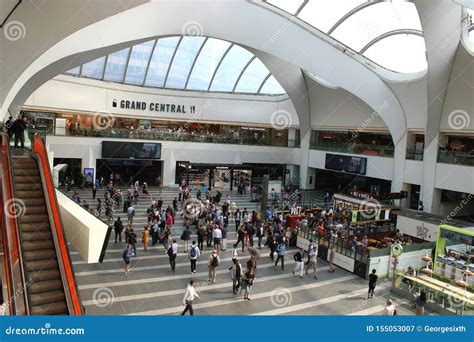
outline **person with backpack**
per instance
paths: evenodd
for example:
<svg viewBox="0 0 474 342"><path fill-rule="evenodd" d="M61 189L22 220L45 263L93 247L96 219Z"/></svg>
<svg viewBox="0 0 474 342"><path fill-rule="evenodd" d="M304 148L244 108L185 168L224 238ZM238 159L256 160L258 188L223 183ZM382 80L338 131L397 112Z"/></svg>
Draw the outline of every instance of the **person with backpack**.
<svg viewBox="0 0 474 342"><path fill-rule="evenodd" d="M167 253L169 257L169 261L173 274L175 273L176 261L176 259L178 251L178 245L175 239L173 241L167 252Z"/></svg>
<svg viewBox="0 0 474 342"><path fill-rule="evenodd" d="M215 283L216 279L216 268L218 267L220 260L219 255L219 251L215 249L214 249L212 253L209 258L208 265L209 274L208 277L208 282L210 282Z"/></svg>
<svg viewBox="0 0 474 342"><path fill-rule="evenodd" d="M242 274L242 270L241 265L238 259L236 258L237 259L233 259L233 265L231 268L231 278L233 281L233 294L237 294L238 291L240 286Z"/></svg>
<svg viewBox="0 0 474 342"><path fill-rule="evenodd" d="M125 263L125 276L127 276L130 271L131 264L132 258L132 246L129 244L128 243L123 253L123 259Z"/></svg>
<svg viewBox="0 0 474 342"><path fill-rule="evenodd" d="M284 240L284 237L278 245L276 249L277 254L277 258L275 262L275 266L277 266L280 259L281 261L281 269L284 270L284 262L286 250L285 238Z"/></svg>
<svg viewBox="0 0 474 342"><path fill-rule="evenodd" d="M302 248L299 248L297 253L294 256L295 266L293 270L293 274L294 276L296 272L300 272L299 273L300 278L303 278L304 265L303 250Z"/></svg>
<svg viewBox="0 0 474 342"><path fill-rule="evenodd" d="M186 227L184 231L183 231L180 239L183 241L184 241L184 253L188 253L187 252L189 248L189 243L191 239L191 231L189 225L186 225Z"/></svg>
<svg viewBox="0 0 474 342"><path fill-rule="evenodd" d="M123 224L120 217L118 217L116 221L114 223L115 239L115 243L117 243L117 238L120 242L122 241L122 237L121 234L123 230L124 229Z"/></svg>
<svg viewBox="0 0 474 342"><path fill-rule="evenodd" d="M191 266L191 273L195 273L196 271L196 262L197 260L200 256L200 251L198 246L197 246L195 241L192 241L192 245L189 247L188 256L190 260Z"/></svg>

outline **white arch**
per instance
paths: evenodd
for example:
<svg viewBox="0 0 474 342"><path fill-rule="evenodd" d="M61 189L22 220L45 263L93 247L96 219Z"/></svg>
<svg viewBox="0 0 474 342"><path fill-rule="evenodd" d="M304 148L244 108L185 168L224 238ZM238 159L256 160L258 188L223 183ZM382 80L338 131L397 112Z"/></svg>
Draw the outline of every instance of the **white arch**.
<svg viewBox="0 0 474 342"><path fill-rule="evenodd" d="M294 23L267 10L244 1L220 2L187 2L153 1L113 16L75 32L55 45L33 62L20 76L9 91L2 108L2 115L13 104L22 104L33 91L56 74L80 64L92 57L106 54L107 46L116 48L123 42L139 41L149 39L153 37L186 33L187 24L198 23L203 35L231 41L257 50L261 50L320 76L356 95L378 112L388 127L396 144L406 132L406 120L401 106L393 92L376 74L350 56Z"/></svg>

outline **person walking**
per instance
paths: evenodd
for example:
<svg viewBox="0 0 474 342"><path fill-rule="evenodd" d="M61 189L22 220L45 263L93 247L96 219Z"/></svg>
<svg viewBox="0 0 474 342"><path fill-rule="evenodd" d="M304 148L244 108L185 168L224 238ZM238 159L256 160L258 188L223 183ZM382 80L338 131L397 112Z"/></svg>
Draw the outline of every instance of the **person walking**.
<svg viewBox="0 0 474 342"><path fill-rule="evenodd" d="M241 241L242 245L242 252L246 251L245 250L244 248L245 246L245 241L244 243L246 231L244 226L243 226L239 229L238 234L238 238L236 244L237 246Z"/></svg>
<svg viewBox="0 0 474 342"><path fill-rule="evenodd" d="M261 244L265 234L264 224L262 223L261 223L258 228L256 234L256 235L258 239L258 248L261 249Z"/></svg>
<svg viewBox="0 0 474 342"><path fill-rule="evenodd" d="M133 256L137 256L136 244L137 242L137 237L136 233L135 233L133 228L131 228L130 231L129 239L128 243L132 246L133 252Z"/></svg>
<svg viewBox="0 0 474 342"><path fill-rule="evenodd" d="M374 295L374 293L377 283L378 277L376 274L376 269L373 269L370 275L369 276L369 284L368 295L368 299L372 299Z"/></svg>
<svg viewBox="0 0 474 342"><path fill-rule="evenodd" d="M255 279L255 275L253 269L251 268L250 270L249 268L242 278L242 288L245 292L244 295L244 299L250 300L249 295L253 285Z"/></svg>
<svg viewBox="0 0 474 342"><path fill-rule="evenodd" d="M209 258L208 263L208 282L210 282L215 283L216 279L216 270L218 266L220 261L219 254L219 250L214 249Z"/></svg>
<svg viewBox="0 0 474 342"><path fill-rule="evenodd" d="M207 234L203 226L201 225L200 225L197 231L198 243L198 248L199 246L200 250L203 250L203 246L205 238Z"/></svg>
<svg viewBox="0 0 474 342"><path fill-rule="evenodd" d="M127 210L128 224L133 225L133 219L135 215L135 210L132 204L130 202L130 205Z"/></svg>
<svg viewBox="0 0 474 342"><path fill-rule="evenodd" d="M145 227L144 225L144 230L142 234L142 241L144 249L144 252L147 252L148 245L149 239L149 233L150 233L148 225L146 225Z"/></svg>
<svg viewBox="0 0 474 342"><path fill-rule="evenodd" d="M297 271L299 274L300 278L303 278L304 266L303 249L301 248L299 248L297 252L294 256L295 265L293 270L293 274L294 276Z"/></svg>
<svg viewBox="0 0 474 342"><path fill-rule="evenodd" d="M91 198L95 199L96 198L97 188L95 181L92 186L92 195L93 197Z"/></svg>
<svg viewBox="0 0 474 342"><path fill-rule="evenodd" d="M277 254L277 258L275 262L275 266L277 266L280 259L281 261L281 269L284 270L284 261L285 257L286 249L285 239L283 238L281 242L278 245L276 249Z"/></svg>
<svg viewBox="0 0 474 342"><path fill-rule="evenodd" d="M241 265L238 259L234 259L233 261L233 265L231 268L231 278L233 281L233 294L237 294L241 284L242 270Z"/></svg>
<svg viewBox="0 0 474 342"><path fill-rule="evenodd" d="M425 291L421 291L419 295L416 299L415 306L415 312L417 316L423 316L424 314L424 308L427 302L426 292Z"/></svg>
<svg viewBox="0 0 474 342"><path fill-rule="evenodd" d="M152 240L152 246L156 245L157 241L158 243L159 229L159 225L157 219L153 219L152 222L151 228Z"/></svg>
<svg viewBox="0 0 474 342"><path fill-rule="evenodd" d="M123 253L123 259L125 263L125 277L126 275L127 277L130 272L131 265L132 259L132 246L129 244L127 244L125 249Z"/></svg>
<svg viewBox="0 0 474 342"><path fill-rule="evenodd" d="M192 241L192 245L189 247L188 256L190 260L191 268L191 273L195 273L196 271L196 264L197 260L200 256L200 250L195 241Z"/></svg>
<svg viewBox="0 0 474 342"><path fill-rule="evenodd" d="M216 225L216 227L215 225L212 232L213 242L214 246L213 244L214 249L219 251L220 249L222 236L222 232L220 228Z"/></svg>
<svg viewBox="0 0 474 342"><path fill-rule="evenodd" d="M167 252L167 253L169 257L169 261L173 274L175 273L176 263L176 259L178 251L178 245L175 239L173 241Z"/></svg>
<svg viewBox="0 0 474 342"><path fill-rule="evenodd" d="M235 227L235 231L238 232L239 230L242 216L240 211L241 210L237 208L236 212L234 213Z"/></svg>
<svg viewBox="0 0 474 342"><path fill-rule="evenodd" d="M181 314L183 316L189 311L190 315L193 316L193 309L192 304L195 298L201 299L200 298L195 289L195 282L194 280L190 280L189 284L187 287L183 300L183 305L185 305L185 308Z"/></svg>
<svg viewBox="0 0 474 342"><path fill-rule="evenodd" d="M189 249L189 243L191 240L191 231L189 225L187 225L181 236L181 239L184 243L184 253L187 253Z"/></svg>
<svg viewBox="0 0 474 342"><path fill-rule="evenodd" d="M115 239L115 243L117 243L117 240L121 242L122 241L122 237L121 234L123 230L124 229L123 224L120 217L118 217L116 221L114 223Z"/></svg>
<svg viewBox="0 0 474 342"><path fill-rule="evenodd" d="M397 315L397 311L393 302L391 299L387 299L385 309L384 307L383 314L385 316L395 316Z"/></svg>
<svg viewBox="0 0 474 342"><path fill-rule="evenodd" d="M334 246L330 249L329 254L329 268L328 272L331 273L335 272L335 268L333 264L335 255L335 251Z"/></svg>
<svg viewBox="0 0 474 342"><path fill-rule="evenodd" d="M267 238L266 245L269 247L270 251L269 258L270 256L271 261L274 261L274 254L276 250L276 246L273 233L266 236L268 237Z"/></svg>
<svg viewBox="0 0 474 342"><path fill-rule="evenodd" d="M224 227L222 229L222 242L221 251L226 251L227 243L227 227L225 224Z"/></svg>
<svg viewBox="0 0 474 342"><path fill-rule="evenodd" d="M318 249L317 245L314 244L312 239L310 239L310 243L308 249L308 254L309 254L308 258L308 262L306 266L305 274L308 274L310 268L314 269L313 270L314 276L315 279L319 278L317 276L317 259Z"/></svg>

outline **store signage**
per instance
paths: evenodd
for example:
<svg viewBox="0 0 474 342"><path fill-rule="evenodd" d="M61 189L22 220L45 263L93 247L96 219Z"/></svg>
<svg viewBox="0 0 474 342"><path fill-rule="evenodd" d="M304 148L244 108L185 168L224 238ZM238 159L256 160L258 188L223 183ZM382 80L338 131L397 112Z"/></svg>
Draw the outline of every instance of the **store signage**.
<svg viewBox="0 0 474 342"><path fill-rule="evenodd" d="M130 100L120 100L114 99L112 102L112 107L117 108L129 110L140 110L144 111L146 110L158 112L173 113L180 113L185 114L190 113L192 114L196 112L196 106L192 105L175 104L165 103L150 102Z"/></svg>
<svg viewBox="0 0 474 342"><path fill-rule="evenodd" d="M364 199L377 199L378 197L379 196L365 192L363 192L355 190L348 190L347 193L352 196Z"/></svg>

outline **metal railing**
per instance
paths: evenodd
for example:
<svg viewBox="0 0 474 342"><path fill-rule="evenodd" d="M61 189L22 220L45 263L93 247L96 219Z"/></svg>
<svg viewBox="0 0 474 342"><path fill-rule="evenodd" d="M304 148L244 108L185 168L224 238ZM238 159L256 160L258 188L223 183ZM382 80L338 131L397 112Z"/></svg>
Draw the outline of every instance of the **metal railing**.
<svg viewBox="0 0 474 342"><path fill-rule="evenodd" d="M385 157L393 157L394 153L394 146L383 146L363 144L355 145L349 145L341 143L327 144L323 144L319 143L317 144L313 144L309 147L314 150L318 150L336 152L352 154L357 154L378 156Z"/></svg>

